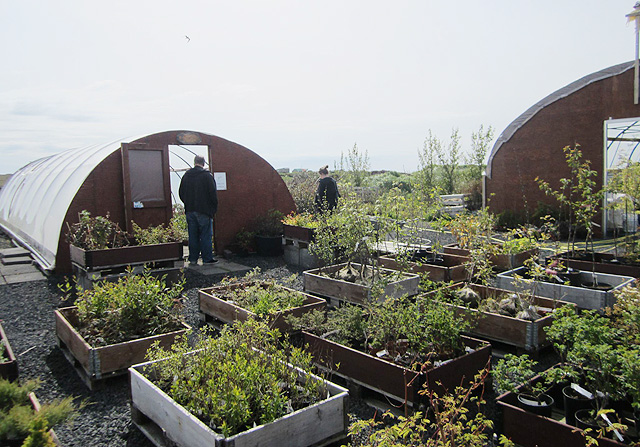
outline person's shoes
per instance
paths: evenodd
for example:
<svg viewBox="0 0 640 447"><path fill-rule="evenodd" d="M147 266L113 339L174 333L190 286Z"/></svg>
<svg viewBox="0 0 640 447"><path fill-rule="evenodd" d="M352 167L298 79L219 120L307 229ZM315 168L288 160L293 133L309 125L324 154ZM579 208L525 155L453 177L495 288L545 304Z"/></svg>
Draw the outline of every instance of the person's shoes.
<svg viewBox="0 0 640 447"><path fill-rule="evenodd" d="M218 262L218 260L214 258L211 260L207 261L203 261L203 264L214 264Z"/></svg>

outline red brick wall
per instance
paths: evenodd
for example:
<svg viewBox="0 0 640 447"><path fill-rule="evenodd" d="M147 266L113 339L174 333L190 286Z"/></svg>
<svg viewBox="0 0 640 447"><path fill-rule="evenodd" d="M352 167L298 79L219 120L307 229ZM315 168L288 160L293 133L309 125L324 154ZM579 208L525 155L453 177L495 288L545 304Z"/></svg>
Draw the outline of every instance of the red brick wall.
<svg viewBox="0 0 640 447"><path fill-rule="evenodd" d="M605 120L640 116L640 106L633 104L633 69L590 84L564 98L559 99L541 110L519 129L514 134L494 155L491 170L492 177L486 181L486 197L491 211L496 214L506 210L520 212L524 217L526 212L533 213L539 200L557 207L555 199L546 196L533 180L538 177L549 182L554 189L559 189L559 179L570 175L562 148L568 145L580 144L584 159L591 161L592 168L598 172L598 185L602 185L604 124ZM602 222L599 216L597 222Z"/></svg>

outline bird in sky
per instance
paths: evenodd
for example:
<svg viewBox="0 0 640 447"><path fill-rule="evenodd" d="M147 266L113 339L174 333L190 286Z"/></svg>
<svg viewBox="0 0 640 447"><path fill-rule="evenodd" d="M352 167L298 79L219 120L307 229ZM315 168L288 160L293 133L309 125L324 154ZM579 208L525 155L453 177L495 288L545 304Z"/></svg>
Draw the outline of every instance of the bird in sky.
<svg viewBox="0 0 640 447"><path fill-rule="evenodd" d="M191 39L186 35L185 36L186 40L187 38L187 43L189 43Z"/></svg>

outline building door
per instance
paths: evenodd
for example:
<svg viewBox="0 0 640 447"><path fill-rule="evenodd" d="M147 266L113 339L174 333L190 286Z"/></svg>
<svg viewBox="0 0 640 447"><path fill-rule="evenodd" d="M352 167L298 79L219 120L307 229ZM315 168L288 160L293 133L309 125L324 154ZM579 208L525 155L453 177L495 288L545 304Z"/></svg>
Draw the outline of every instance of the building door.
<svg viewBox="0 0 640 447"><path fill-rule="evenodd" d="M145 228L151 225L167 224L172 217L172 210L169 169L169 163L167 147L150 147L146 144L130 143L121 144L123 171L126 228L128 232L132 232L132 220L141 227Z"/></svg>

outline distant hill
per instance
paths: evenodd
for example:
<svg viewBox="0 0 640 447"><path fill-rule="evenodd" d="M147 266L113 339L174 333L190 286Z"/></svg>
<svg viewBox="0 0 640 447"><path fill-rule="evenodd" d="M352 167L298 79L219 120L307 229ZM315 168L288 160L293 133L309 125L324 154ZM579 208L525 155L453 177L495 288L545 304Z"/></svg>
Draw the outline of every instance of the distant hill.
<svg viewBox="0 0 640 447"><path fill-rule="evenodd" d="M1 189L4 185L12 175L13 174L0 174L0 187Z"/></svg>

